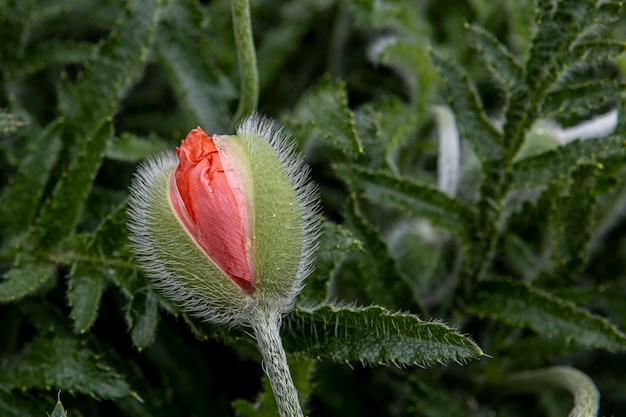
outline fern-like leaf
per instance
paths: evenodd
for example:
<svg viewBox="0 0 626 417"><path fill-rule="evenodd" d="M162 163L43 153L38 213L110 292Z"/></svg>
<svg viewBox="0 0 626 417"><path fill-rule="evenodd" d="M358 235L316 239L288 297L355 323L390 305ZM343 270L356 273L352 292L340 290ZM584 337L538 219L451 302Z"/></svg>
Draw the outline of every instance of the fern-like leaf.
<svg viewBox="0 0 626 417"><path fill-rule="evenodd" d="M514 326L527 327L546 337L559 337L566 342L571 341L583 346L593 348L601 348L612 351L622 351L626 345L626 335L605 319L591 313L587 310L568 301L554 296L542 290L533 287L528 284L502 280L482 281L477 287L468 306L468 310L482 316L488 316Z"/></svg>
<svg viewBox="0 0 626 417"><path fill-rule="evenodd" d="M285 124L301 141L308 137L307 132L313 132L317 136L326 141L333 147L340 151L349 158L355 158L364 151L356 131L352 112L348 107L346 87L342 81L331 81L325 78L314 88L309 90L301 99L292 113L283 117Z"/></svg>
<svg viewBox="0 0 626 417"><path fill-rule="evenodd" d="M447 99L454 111L460 134L473 148L482 161L492 161L501 159L504 155L502 146L503 138L486 116L481 102L475 87L466 72L451 60L433 52L433 56L436 63L442 72Z"/></svg>
<svg viewBox="0 0 626 417"><path fill-rule="evenodd" d="M434 225L443 227L460 237L464 241L468 243L471 239L471 229L476 220L476 214L472 209L460 200L454 199L430 185L420 184L401 177L395 177L383 171L371 171L355 165L343 164L337 164L335 168L340 177L346 181L349 188L359 196L376 203L398 208L413 216L430 220Z"/></svg>
<svg viewBox="0 0 626 417"><path fill-rule="evenodd" d="M301 353L314 358L325 357L337 361L359 361L370 364L390 363L427 366L435 363L462 362L482 356L482 351L474 342L442 323L421 321L417 316L400 313L391 313L380 307L356 308L336 308L329 305L310 311L297 309L285 318L283 326L283 337L288 351Z"/></svg>
<svg viewBox="0 0 626 417"><path fill-rule="evenodd" d="M22 353L10 361L3 364L0 374L0 387L6 390L17 389L49 389L73 391L106 399L118 399L128 397L137 396L132 390L121 374L114 369L89 348L81 344L79 340L57 336L52 338L45 334L38 336L26 347Z"/></svg>

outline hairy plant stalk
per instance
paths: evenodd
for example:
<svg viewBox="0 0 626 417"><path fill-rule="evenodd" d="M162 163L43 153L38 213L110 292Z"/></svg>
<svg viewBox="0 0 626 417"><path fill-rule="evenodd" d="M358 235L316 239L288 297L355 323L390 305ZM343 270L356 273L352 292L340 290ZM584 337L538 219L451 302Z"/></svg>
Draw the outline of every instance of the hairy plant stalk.
<svg viewBox="0 0 626 417"><path fill-rule="evenodd" d="M298 394L292 379L285 352L282 345L279 331L281 318L280 313L267 309L259 308L258 314L254 315L251 322L255 335L263 360L262 365L265 372L268 377L275 397L279 412L281 417L303 417L303 413L298 398Z"/></svg>
<svg viewBox="0 0 626 417"><path fill-rule="evenodd" d="M232 122L231 130L234 130L235 126L242 118L256 110L258 102L259 90L259 85L256 52L253 37L251 22L251 18L248 0L231 0L231 10L240 81L239 104Z"/></svg>
<svg viewBox="0 0 626 417"><path fill-rule="evenodd" d="M520 372L512 375L505 379L500 385L500 389L506 392L541 392L542 390L556 387L564 389L570 392L574 399L574 406L567 417L595 417L598 415L600 394L593 381L584 373L574 368L563 366L552 367L530 371Z"/></svg>

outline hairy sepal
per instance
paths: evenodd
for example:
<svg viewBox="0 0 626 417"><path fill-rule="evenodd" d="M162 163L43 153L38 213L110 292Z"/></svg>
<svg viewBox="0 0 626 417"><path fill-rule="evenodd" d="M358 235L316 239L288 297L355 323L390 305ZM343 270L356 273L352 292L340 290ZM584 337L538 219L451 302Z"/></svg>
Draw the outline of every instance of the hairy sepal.
<svg viewBox="0 0 626 417"><path fill-rule="evenodd" d="M254 182L253 194L255 217L254 255L255 259L257 283L255 298L270 308L284 313L292 308L296 296L302 288L303 281L311 272L312 254L315 248L320 229L319 205L316 186L309 179L309 169L296 152L288 133L270 120L258 115L252 115L241 122L237 129L237 135L248 154L251 176Z"/></svg>
<svg viewBox="0 0 626 417"><path fill-rule="evenodd" d="M162 294L176 303L184 310L205 320L218 324L233 324L247 322L257 301L245 293L209 258L188 232L175 214L169 196L170 179L178 163L175 153L169 152L148 160L141 165L132 182L129 203L129 227L131 231L131 244L141 267L151 279L154 285Z"/></svg>

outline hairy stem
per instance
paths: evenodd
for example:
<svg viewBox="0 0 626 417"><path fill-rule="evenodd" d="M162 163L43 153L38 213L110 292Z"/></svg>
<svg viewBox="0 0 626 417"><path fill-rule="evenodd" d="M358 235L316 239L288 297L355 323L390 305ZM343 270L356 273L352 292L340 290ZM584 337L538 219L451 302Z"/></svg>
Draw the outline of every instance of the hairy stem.
<svg viewBox="0 0 626 417"><path fill-rule="evenodd" d="M253 328L258 345L258 347L263 359L263 368L268 377L275 397L279 412L281 417L303 417L303 413L298 398L298 394L292 379L285 352L282 345L279 330L281 317L280 313L266 309L260 308L251 320L251 324Z"/></svg>
<svg viewBox="0 0 626 417"><path fill-rule="evenodd" d="M500 387L504 392L541 392L542 390L556 387L564 389L570 392L574 398L574 405L568 417L595 417L598 413L600 395L593 381L584 373L574 368L562 366L554 366L556 367L521 372L511 375L503 381Z"/></svg>
<svg viewBox="0 0 626 417"><path fill-rule="evenodd" d="M239 101L237 110L232 122L231 130L233 130L237 123L245 116L256 110L258 102L259 90L259 85L256 52L253 37L251 22L251 18L248 0L231 0L231 10L240 81Z"/></svg>

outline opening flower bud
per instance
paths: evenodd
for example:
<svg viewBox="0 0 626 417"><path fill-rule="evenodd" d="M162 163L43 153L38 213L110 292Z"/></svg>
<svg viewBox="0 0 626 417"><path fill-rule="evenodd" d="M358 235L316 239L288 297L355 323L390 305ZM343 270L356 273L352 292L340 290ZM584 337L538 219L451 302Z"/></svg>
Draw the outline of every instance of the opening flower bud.
<svg viewBox="0 0 626 417"><path fill-rule="evenodd" d="M247 162L236 137L224 136L209 137L200 127L190 132L177 150L179 163L174 175L171 175L170 198L175 212L192 237L213 261L236 283L247 293L253 293L255 281L253 255L254 207L245 201L253 199L253 190L249 189L251 185L250 171Z"/></svg>
<svg viewBox="0 0 626 417"><path fill-rule="evenodd" d="M212 322L249 322L249 318L260 304L274 311L283 312L290 308L309 270L312 248L318 229L315 219L317 206L316 188L308 179L308 169L288 144L286 133L264 118L253 116L240 123L235 136L208 135L200 128L193 129L177 149L177 155L171 152L145 162L139 169L133 181L129 203L131 239L140 264L152 279L156 287L186 310Z"/></svg>

